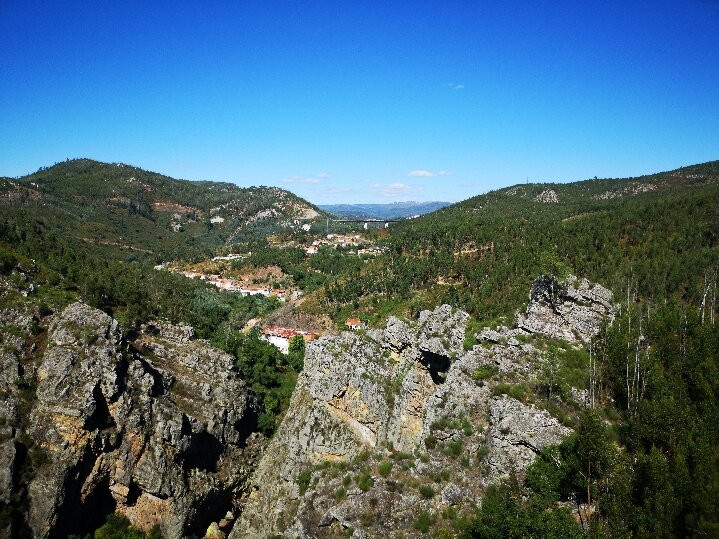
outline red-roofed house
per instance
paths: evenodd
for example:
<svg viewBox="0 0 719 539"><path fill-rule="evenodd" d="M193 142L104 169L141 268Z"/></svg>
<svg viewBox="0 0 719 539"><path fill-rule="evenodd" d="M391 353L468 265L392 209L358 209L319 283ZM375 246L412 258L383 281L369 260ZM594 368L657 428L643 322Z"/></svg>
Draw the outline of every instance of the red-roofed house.
<svg viewBox="0 0 719 539"><path fill-rule="evenodd" d="M349 328L353 330L359 329L363 327L363 325L362 321L358 318L348 318L345 323L345 325Z"/></svg>

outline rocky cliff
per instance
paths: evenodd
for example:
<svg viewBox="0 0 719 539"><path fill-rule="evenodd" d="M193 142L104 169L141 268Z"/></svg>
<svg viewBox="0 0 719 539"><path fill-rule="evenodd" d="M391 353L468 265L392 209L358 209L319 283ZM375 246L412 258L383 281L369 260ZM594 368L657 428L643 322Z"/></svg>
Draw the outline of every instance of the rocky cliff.
<svg viewBox="0 0 719 539"><path fill-rule="evenodd" d="M4 441L0 447L0 461L5 465L0 476L0 491L6 504L15 496L26 512L25 519L14 516L5 531L16 536L26 521L34 537L49 538L92 532L113 511L126 515L136 527L147 530L158 524L165 537L203 536L209 524L226 516L225 526L233 521L233 497L241 491L262 445L253 435L257 413L255 400L234 368L232 358L193 338L191 329L161 324L147 326L130 345L113 318L82 303L71 304L52 320L39 352L30 361L25 357L27 342L20 338L5 341L2 356L2 374Z"/></svg>
<svg viewBox="0 0 719 539"><path fill-rule="evenodd" d="M264 454L252 478L252 489L231 537L266 537L276 533L289 537L362 537L419 535L417 522L445 514L451 527L452 516L469 510L490 483L526 469L541 448L558 442L571 431L548 412L521 395L522 384L536 378L547 360L546 341L560 339L577 347L598 332L603 321L612 316L611 291L572 277L564 284L545 276L534 283L526 312L517 314L515 327L486 328L475 337L480 343L466 347L469 315L446 305L421 313L416 323L390 318L385 329L322 338L309 345L304 367L284 421Z"/></svg>
<svg viewBox="0 0 719 539"><path fill-rule="evenodd" d="M157 525L165 537L334 537L419 536L424 524L435 522L448 530L480 500L487 486L512 474L521 475L543 447L561 441L572 429L551 414L582 406L582 386L537 397L547 369L563 354L578 354L613 313L611 291L573 277L562 283L545 276L534 282L526 310L517 313L513 327L478 327L465 312L443 305L410 321L390 317L384 329L350 332L321 338L308 345L304 366L282 425L269 443L255 432L259 405L228 355L195 338L192 327L153 322L127 336L108 314L78 302L54 314L33 305L31 283L19 278L0 287L4 306L0 316L0 535L51 538L91 532L113 511L127 516L133 525L147 531Z"/></svg>

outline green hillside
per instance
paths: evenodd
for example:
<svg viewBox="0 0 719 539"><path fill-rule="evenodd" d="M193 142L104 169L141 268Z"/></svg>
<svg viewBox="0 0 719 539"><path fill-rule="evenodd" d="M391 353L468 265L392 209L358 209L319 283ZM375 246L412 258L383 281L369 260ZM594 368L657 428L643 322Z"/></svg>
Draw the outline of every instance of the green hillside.
<svg viewBox="0 0 719 539"><path fill-rule="evenodd" d="M461 537L585 537L568 508L582 505L591 519L590 537L716 536L717 479L717 366L719 339L714 321L717 272L719 268L719 161L639 178L556 184L524 184L482 195L376 233L388 250L374 259L326 246L310 258L302 249L266 240L267 233L299 234L313 206L284 191L270 188L241 189L231 185L178 181L130 167L80 160L63 163L24 178L0 180L0 301L5 312L34 312L29 339L46 339L48 315L79 298L119 319L131 342L144 321L161 318L191 324L201 336L234 356L238 370L259 400L258 429L271 436L288 408L305 352L298 341L288 357L243 328L250 318L266 317L280 306L276 299L222 292L202 281L152 269L156 260L204 258L221 245L230 250L238 240L253 251L246 263L255 267L279 266L308 292L298 309L332 316L339 322L354 314L376 323L391 314L410 315L445 302L464 308L473 315L465 348L474 346L474 330L527 304L527 291L537 275L575 273L611 288L621 306L614 323L604 328L592 343L592 351L560 350L551 342L544 343L553 363L522 383L511 377L491 390L552 411L577 430L560 445L544 449L522 483L513 478L488 490L479 509L471 514L442 516ZM583 414L570 398L551 398L573 386L588 389L597 376L599 407ZM425 512L414 528L428 530L435 516ZM497 372L477 370L478 385ZM17 334L20 328L11 324L1 327L4 335ZM700 306L709 291L709 309ZM224 222L211 223L212 216L223 216ZM590 376L591 360L598 370Z"/></svg>
<svg viewBox="0 0 719 539"><path fill-rule="evenodd" d="M275 230L297 228L299 224L316 220L323 214L315 206L282 189L270 187L241 188L231 183L199 182L178 180L123 164L108 164L84 159L63 162L18 179L0 179L0 208L3 213L39 216L45 225L60 233L94 244L110 246L117 250L155 255L155 259L187 257L197 252L205 252L224 243L263 236Z"/></svg>
<svg viewBox="0 0 719 539"><path fill-rule="evenodd" d="M321 215L311 204L284 190L265 187L240 188L232 184L178 180L125 165L102 163L82 159L63 162L24 177L0 179L0 274L22 273L39 285L32 300L49 308L59 308L78 297L118 318L127 328L156 316L191 323L207 338L214 332L241 328L247 318L277 307L273 301L223 294L205 283L152 269L157 262L180 259L205 259L219 246L241 240L257 240L277 230L292 232L305 223L312 223ZM223 222L212 222L212 217L223 217Z"/></svg>
<svg viewBox="0 0 719 539"><path fill-rule="evenodd" d="M445 302L460 306L481 319L509 315L526 301L525 294L535 276L544 273L562 274L572 272L608 286L620 294L631 293L649 299L663 300L670 297L698 303L705 272L714 270L719 260L719 160L638 178L590 180L566 184L533 184L519 185L472 198L393 228L388 255L332 284L315 298L314 308L326 309L328 304L337 320L354 311L376 320L390 313L407 314Z"/></svg>

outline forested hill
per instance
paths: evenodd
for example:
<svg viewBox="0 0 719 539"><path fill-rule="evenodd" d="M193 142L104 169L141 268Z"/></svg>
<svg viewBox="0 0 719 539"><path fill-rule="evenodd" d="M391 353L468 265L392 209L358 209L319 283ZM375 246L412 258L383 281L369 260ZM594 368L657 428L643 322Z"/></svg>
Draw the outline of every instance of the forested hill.
<svg viewBox="0 0 719 539"><path fill-rule="evenodd" d="M4 214L21 212L29 217L41 219L44 226L85 241L114 246L121 249L158 253L173 256L198 248L209 248L274 229L291 227L320 218L324 213L313 205L287 191L273 187L259 187L241 188L231 183L201 182L179 180L123 164L109 164L86 159L76 159L62 162L21 178L0 180L0 208Z"/></svg>
<svg viewBox="0 0 719 539"><path fill-rule="evenodd" d="M481 319L510 314L524 302L527 290L535 276L544 273L564 274L571 272L587 277L626 295L628 287L633 296L664 301L671 297L699 303L705 277L716 270L719 258L719 160L637 178L589 180L565 184L523 184L478 196L392 228L389 252L361 270L329 286L316 300L316 306L329 306L338 320L352 311L377 320L390 313L407 314L445 302L460 306Z"/></svg>

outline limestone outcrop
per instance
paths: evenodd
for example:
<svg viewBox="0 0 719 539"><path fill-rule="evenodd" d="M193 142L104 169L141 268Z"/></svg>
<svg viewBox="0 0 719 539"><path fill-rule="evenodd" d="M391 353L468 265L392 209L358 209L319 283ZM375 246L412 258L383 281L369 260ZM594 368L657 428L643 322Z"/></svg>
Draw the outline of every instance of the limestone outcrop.
<svg viewBox="0 0 719 539"><path fill-rule="evenodd" d="M144 327L138 339L129 345L115 320L106 314L79 302L66 307L49 327L45 349L36 373L37 386L27 429L33 472L27 491L27 521L35 537L60 537L95 530L110 511L125 514L136 527L147 530L158 524L165 537L202 536L208 525L234 509L233 500L251 471L261 445L253 433L258 409L254 399L234 368L232 357L194 339L188 329L164 324ZM0 473L0 492L12 493L13 467L20 464L17 439L0 444L0 462L8 473ZM12 416L11 403L21 404L19 400L8 399L2 412ZM2 363L13 363L3 356Z"/></svg>
<svg viewBox="0 0 719 539"><path fill-rule="evenodd" d="M570 276L564 283L551 276L542 276L533 283L530 294L530 300L525 313L517 313L516 326L520 329L530 333L537 333L571 342L581 342L586 343L597 334L606 318L613 318L613 293L599 284L591 285L587 279L579 279L575 276Z"/></svg>
<svg viewBox="0 0 719 539"><path fill-rule="evenodd" d="M384 328L347 332L311 341L287 414L270 442L257 432L258 403L229 355L196 338L192 327L152 322L127 335L110 316L83 303L73 303L58 313L42 313L18 306L0 311L0 508L13 507L10 519L0 521L0 535L13 536L27 532L42 539L92 532L113 511L127 516L134 526L147 530L158 524L165 538L196 537L420 537L416 522L423 515L470 513L488 486L514 473L521 476L542 448L559 442L572 431L546 410L549 401L526 389L538 381L547 360L547 350L561 342L576 355L613 315L611 291L573 277L564 283L544 276L534 283L527 308L517 314L513 327L488 327L469 335L470 315L447 305L421 312L416 321L390 317ZM574 407L586 401L584 388L566 388Z"/></svg>
<svg viewBox="0 0 719 539"><path fill-rule="evenodd" d="M486 328L477 335L478 344L467 350L464 345L469 315L446 305L421 313L416 323L390 317L384 330L349 332L315 341L308 346L305 365L284 420L264 454L252 478L252 489L230 537L334 537L349 533L354 537L408 537L421 535L413 525L421 513L438 514L450 507L467 510L481 498L484 488L514 472L521 476L542 448L559 442L572 431L544 410L517 394L522 382L535 378L545 358L535 339L561 339L576 347L587 341L612 314L611 293L602 287L572 278L564 284L546 277L535 281L526 312L518 315L515 327Z"/></svg>

